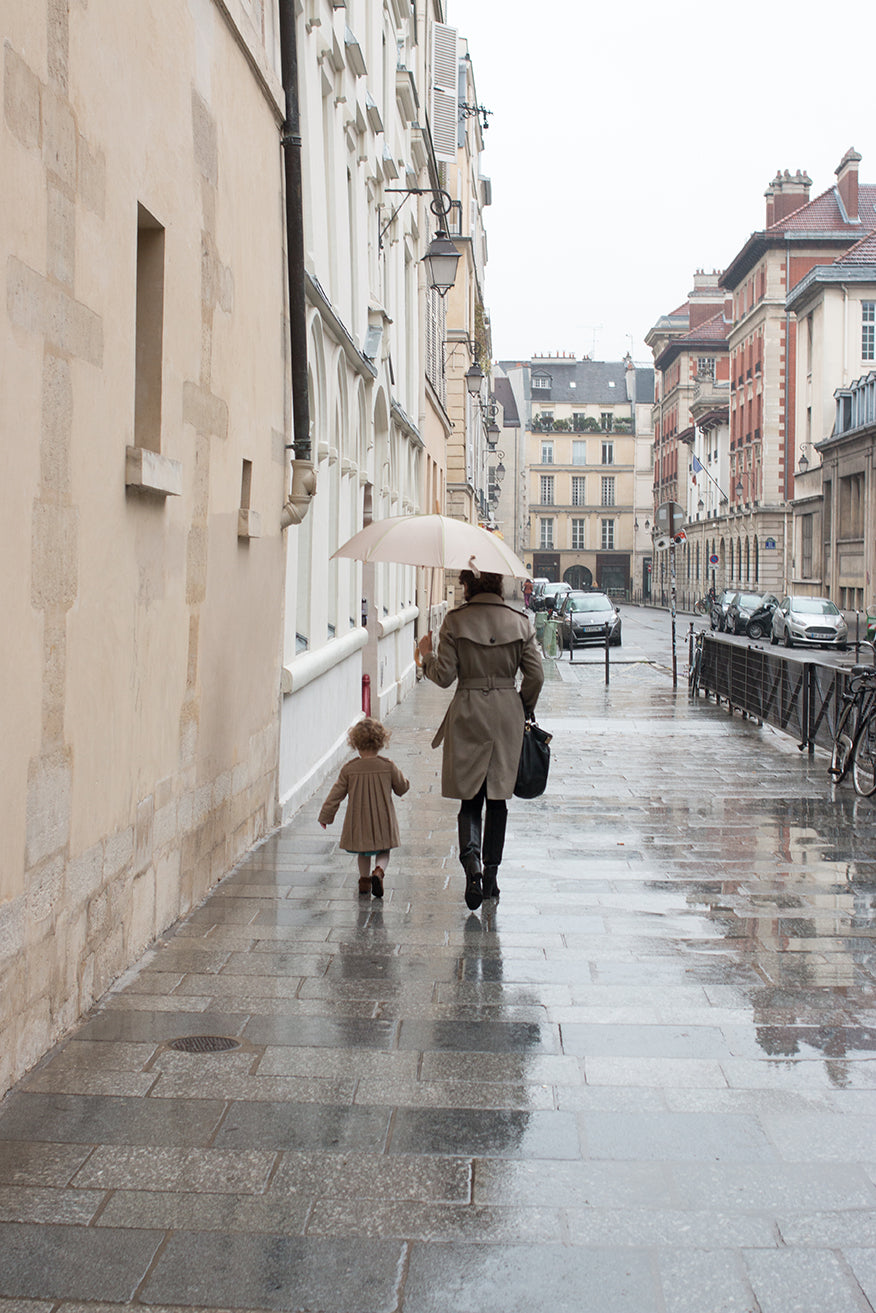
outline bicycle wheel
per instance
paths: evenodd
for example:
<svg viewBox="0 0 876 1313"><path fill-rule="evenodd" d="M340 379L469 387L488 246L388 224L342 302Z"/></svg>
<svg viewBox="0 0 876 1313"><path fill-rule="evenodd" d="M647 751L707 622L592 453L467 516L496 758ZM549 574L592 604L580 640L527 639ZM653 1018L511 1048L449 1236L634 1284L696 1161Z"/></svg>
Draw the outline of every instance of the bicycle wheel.
<svg viewBox="0 0 876 1313"><path fill-rule="evenodd" d="M852 753L858 721L858 705L854 702L848 702L843 709L836 727L829 770L838 783L845 778L851 763Z"/></svg>
<svg viewBox="0 0 876 1313"><path fill-rule="evenodd" d="M694 605L693 609L696 614L701 615L707 614L709 610L709 604L708 599L700 598Z"/></svg>
<svg viewBox="0 0 876 1313"><path fill-rule="evenodd" d="M853 758L853 781L856 792L863 797L871 796L876 790L876 717L870 715L862 726L855 743Z"/></svg>

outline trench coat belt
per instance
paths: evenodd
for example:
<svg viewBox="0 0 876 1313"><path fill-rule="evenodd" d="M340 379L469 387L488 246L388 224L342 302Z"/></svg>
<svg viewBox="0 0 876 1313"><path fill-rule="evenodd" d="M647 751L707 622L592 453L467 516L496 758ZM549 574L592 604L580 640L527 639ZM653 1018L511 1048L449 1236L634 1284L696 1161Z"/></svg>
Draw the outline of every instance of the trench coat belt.
<svg viewBox="0 0 876 1313"><path fill-rule="evenodd" d="M513 677L496 677L466 678L458 679L458 688L464 689L485 690L511 688L517 688Z"/></svg>

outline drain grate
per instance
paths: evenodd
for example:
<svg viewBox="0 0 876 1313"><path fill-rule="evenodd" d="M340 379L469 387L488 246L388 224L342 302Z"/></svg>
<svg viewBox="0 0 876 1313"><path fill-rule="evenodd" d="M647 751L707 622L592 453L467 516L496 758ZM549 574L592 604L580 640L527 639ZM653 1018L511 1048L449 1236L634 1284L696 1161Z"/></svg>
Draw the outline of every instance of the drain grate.
<svg viewBox="0 0 876 1313"><path fill-rule="evenodd" d="M173 1039L167 1046L173 1050L196 1054L227 1052L241 1047L241 1042L233 1037L210 1035L195 1035Z"/></svg>

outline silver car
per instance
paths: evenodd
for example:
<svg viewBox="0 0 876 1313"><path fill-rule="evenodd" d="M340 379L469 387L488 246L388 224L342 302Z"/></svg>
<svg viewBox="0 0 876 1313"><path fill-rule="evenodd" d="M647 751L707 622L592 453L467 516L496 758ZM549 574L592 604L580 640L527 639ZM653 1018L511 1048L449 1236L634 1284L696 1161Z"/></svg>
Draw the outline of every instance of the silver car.
<svg viewBox="0 0 876 1313"><path fill-rule="evenodd" d="M846 650L848 638L848 627L844 617L835 604L829 598L808 596L786 596L773 613L771 637L771 644L783 643L787 649L799 644Z"/></svg>

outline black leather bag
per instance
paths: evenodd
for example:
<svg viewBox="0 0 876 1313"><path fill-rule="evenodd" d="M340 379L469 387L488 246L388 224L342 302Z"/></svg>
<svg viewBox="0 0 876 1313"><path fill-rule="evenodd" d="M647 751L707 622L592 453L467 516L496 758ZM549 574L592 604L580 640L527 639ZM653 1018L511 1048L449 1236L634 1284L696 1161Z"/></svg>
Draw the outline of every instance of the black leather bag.
<svg viewBox="0 0 876 1313"><path fill-rule="evenodd" d="M552 736L537 725L534 719L528 719L525 724L517 777L513 792L515 796L527 799L535 798L543 794L546 788L550 763L550 744Z"/></svg>

